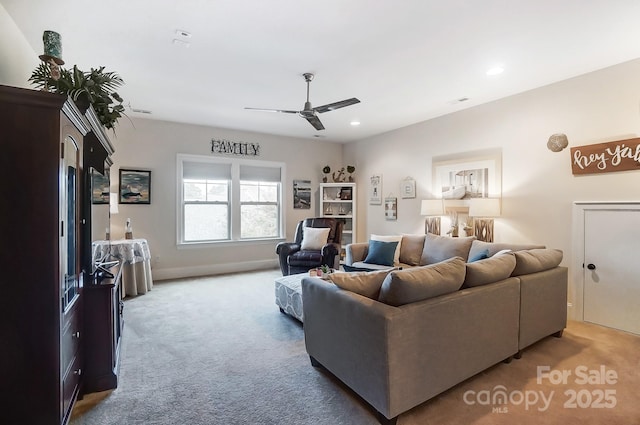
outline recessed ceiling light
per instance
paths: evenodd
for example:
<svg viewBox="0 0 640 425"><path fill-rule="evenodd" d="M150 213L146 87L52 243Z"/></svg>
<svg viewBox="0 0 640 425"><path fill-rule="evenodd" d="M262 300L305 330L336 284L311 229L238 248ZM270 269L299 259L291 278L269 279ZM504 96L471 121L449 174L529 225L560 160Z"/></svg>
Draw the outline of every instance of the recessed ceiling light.
<svg viewBox="0 0 640 425"><path fill-rule="evenodd" d="M352 126L359 126L361 123L358 121L351 121L350 124Z"/></svg>
<svg viewBox="0 0 640 425"><path fill-rule="evenodd" d="M487 77L488 76L492 76L501 74L504 70L505 69L501 66L496 66L491 68L486 72Z"/></svg>
<svg viewBox="0 0 640 425"><path fill-rule="evenodd" d="M178 39L174 39L172 40L173 44L183 46L181 47L188 48L190 45L190 43L183 40Z"/></svg>

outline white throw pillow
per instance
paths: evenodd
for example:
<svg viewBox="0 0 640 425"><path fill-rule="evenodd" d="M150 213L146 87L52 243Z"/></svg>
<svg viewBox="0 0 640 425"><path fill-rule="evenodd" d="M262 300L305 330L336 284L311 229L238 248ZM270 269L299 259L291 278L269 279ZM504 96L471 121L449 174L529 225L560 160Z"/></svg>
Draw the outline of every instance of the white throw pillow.
<svg viewBox="0 0 640 425"><path fill-rule="evenodd" d="M327 243L330 228L325 228L303 227L303 239L301 245L301 250L321 250L323 246Z"/></svg>
<svg viewBox="0 0 640 425"><path fill-rule="evenodd" d="M398 242L395 252L394 257L394 266L398 266L400 263L399 259L402 239L402 235L377 235L373 234L370 236L370 240L382 241L385 242Z"/></svg>

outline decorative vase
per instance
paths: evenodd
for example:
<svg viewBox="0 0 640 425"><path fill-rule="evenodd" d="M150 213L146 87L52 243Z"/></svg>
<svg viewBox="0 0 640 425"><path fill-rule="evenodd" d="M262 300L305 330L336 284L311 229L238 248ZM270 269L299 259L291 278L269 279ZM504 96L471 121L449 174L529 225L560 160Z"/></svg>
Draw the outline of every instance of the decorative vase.
<svg viewBox="0 0 640 425"><path fill-rule="evenodd" d="M43 32L44 54L39 57L45 62L52 60L58 65L63 65L64 63L62 56L62 50L61 35L54 31L47 31L49 30Z"/></svg>

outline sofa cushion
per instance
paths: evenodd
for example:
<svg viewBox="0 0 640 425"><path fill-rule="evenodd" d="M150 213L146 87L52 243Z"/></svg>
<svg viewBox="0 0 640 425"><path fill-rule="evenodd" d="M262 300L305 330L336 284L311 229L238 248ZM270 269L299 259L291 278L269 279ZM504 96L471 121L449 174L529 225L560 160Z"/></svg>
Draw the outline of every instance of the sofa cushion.
<svg viewBox="0 0 640 425"><path fill-rule="evenodd" d="M395 253L398 242L387 242L375 240L370 240L367 256L364 261L366 263L389 266L393 266L395 261L394 262Z"/></svg>
<svg viewBox="0 0 640 425"><path fill-rule="evenodd" d="M472 258L477 255L481 252L488 250L488 258L494 255L500 251L507 249L512 251L516 251L540 248L545 248L545 245L525 244L517 244L489 242L482 241L478 240L474 240L471 245L469 253L469 258Z"/></svg>
<svg viewBox="0 0 640 425"><path fill-rule="evenodd" d="M398 265L400 261L399 257L400 257L401 244L402 240L402 235L380 235L372 234L370 237L370 241L373 240L377 241L390 242L397 242L396 249L394 253L394 265Z"/></svg>
<svg viewBox="0 0 640 425"><path fill-rule="evenodd" d="M490 257L472 262L466 263L466 274L464 279L463 288L467 288L485 285L489 283L497 282L510 277L516 265L516 260L514 254L508 253Z"/></svg>
<svg viewBox="0 0 640 425"><path fill-rule="evenodd" d="M456 256L460 257L465 261L467 261L472 242L476 239L475 236L467 237L445 237L428 233L425 237L424 247L421 256L420 265L427 265L437 263Z"/></svg>
<svg viewBox="0 0 640 425"><path fill-rule="evenodd" d="M349 273L343 272L337 272L329 274L329 280L342 289L357 293L366 297L373 299L377 299L379 295L380 289L385 278L392 269L391 269L377 271Z"/></svg>
<svg viewBox="0 0 640 425"><path fill-rule="evenodd" d="M380 290L379 301L394 306L398 306L422 300L457 291L463 285L465 274L465 261L460 257L454 257L439 263L402 270L392 271L386 276Z"/></svg>
<svg viewBox="0 0 640 425"><path fill-rule="evenodd" d="M559 265L563 257L563 252L558 249L530 249L532 250L519 251L515 252L516 266L512 273L512 276L518 276L551 269Z"/></svg>
<svg viewBox="0 0 640 425"><path fill-rule="evenodd" d="M412 266L416 266L420 264L421 257L424 246L425 238L425 234L404 234L401 241L399 258L399 262Z"/></svg>
<svg viewBox="0 0 640 425"><path fill-rule="evenodd" d="M321 250L325 244L327 244L330 228L325 228L303 227L303 238L301 244L301 250Z"/></svg>

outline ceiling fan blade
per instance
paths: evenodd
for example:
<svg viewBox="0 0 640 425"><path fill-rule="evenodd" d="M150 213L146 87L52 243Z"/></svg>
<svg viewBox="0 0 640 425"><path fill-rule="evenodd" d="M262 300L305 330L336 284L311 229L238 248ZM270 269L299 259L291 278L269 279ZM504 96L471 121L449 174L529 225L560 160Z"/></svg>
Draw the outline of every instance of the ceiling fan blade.
<svg viewBox="0 0 640 425"><path fill-rule="evenodd" d="M313 115L304 115L306 116L302 116L317 130L324 130L325 128L317 116Z"/></svg>
<svg viewBox="0 0 640 425"><path fill-rule="evenodd" d="M257 108L246 107L243 109L252 110L263 111L268 112L287 113L294 114L298 114L299 112L300 111L284 110L273 109Z"/></svg>
<svg viewBox="0 0 640 425"><path fill-rule="evenodd" d="M355 104L360 103L360 100L356 98L348 99L333 103L324 105L317 107L313 108L313 110L319 113L323 113Z"/></svg>

